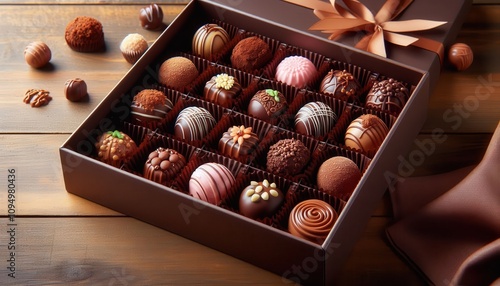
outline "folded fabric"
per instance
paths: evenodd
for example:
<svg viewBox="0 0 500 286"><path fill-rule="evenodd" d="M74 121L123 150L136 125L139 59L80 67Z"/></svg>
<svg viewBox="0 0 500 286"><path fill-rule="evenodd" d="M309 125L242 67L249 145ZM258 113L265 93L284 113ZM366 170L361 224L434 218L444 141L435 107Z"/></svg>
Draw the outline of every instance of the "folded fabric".
<svg viewBox="0 0 500 286"><path fill-rule="evenodd" d="M405 187L404 191L398 189L391 194L396 212L401 219L387 229L387 235L392 246L432 284L437 285L491 285L495 283L500 283L500 250L500 122L494 133L487 150L482 160L476 167L457 170L454 174L436 175L423 180L415 180L415 186L409 187L410 180L396 187ZM417 200L416 207L402 201L418 196L422 190L432 190L435 185L448 185L441 178L448 178L447 182L452 182L455 175L463 175L467 176L447 191L438 190L438 195L433 197L433 193L427 193L427 197L433 200L423 206L425 199ZM410 206L409 211L403 210L398 205Z"/></svg>

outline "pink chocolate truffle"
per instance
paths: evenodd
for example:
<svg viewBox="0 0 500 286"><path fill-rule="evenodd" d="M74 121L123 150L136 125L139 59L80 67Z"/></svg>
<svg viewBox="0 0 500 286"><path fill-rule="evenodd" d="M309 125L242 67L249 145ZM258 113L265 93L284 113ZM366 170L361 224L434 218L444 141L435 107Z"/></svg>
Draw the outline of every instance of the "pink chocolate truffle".
<svg viewBox="0 0 500 286"><path fill-rule="evenodd" d="M275 76L276 80L280 81L289 85L295 86L299 88L303 88L307 86L316 74L317 70L314 64L308 59L304 57L300 56L289 56L282 60L277 67Z"/></svg>
<svg viewBox="0 0 500 286"><path fill-rule="evenodd" d="M235 182L235 178L228 168L221 164L210 162L212 163L206 163L198 167L192 174L189 183L189 194L198 199L217 205L227 197L230 189Z"/></svg>

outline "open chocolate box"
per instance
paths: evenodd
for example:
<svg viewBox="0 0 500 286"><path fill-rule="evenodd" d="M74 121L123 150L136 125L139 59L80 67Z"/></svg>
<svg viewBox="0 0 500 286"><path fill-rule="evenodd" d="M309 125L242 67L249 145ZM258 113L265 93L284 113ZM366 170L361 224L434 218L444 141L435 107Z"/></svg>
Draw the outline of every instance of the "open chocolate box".
<svg viewBox="0 0 500 286"><path fill-rule="evenodd" d="M278 0L238 1L200 0L190 2L187 6L91 114L60 148L61 163L67 191L256 265L292 281L309 285L334 284L338 274L384 192L398 173L398 158L407 152L425 119L429 94L439 75L439 60L436 54L413 47L388 47L389 58L384 58L329 40L323 35L307 30L316 19L310 10ZM348 70L366 87L374 80L392 77L406 84L412 93L402 111L396 114L365 108L363 102L350 102L318 92L319 81L331 68ZM324 243L319 244L294 236L287 231L287 219L291 208L299 202L311 198L317 198L330 204L340 215ZM317 189L315 174L322 162L333 156L344 156L353 160L364 174L348 201L326 194ZM233 173L236 181L227 198L216 206L188 195L188 180L194 169L206 162L216 162L224 165ZM272 180L285 194L285 203L274 216L254 220L240 214L237 203L239 194L249 181L260 181L264 179ZM301 140L311 153L311 160L300 175L284 177L266 171L266 154L272 144L285 137ZM345 147L343 138L348 124L360 114L376 114L389 128L389 132L376 154L367 154ZM448 22L444 27L426 34L447 45L455 36L471 1L448 0L439 5L448 5L446 11L428 13L429 1L416 1L401 15L401 19L422 18L432 16ZM130 105L135 94L148 87L163 91L174 104L174 108L161 123L153 126L139 126L130 122ZM301 106L310 101L321 101L330 106L338 116L338 121L327 135L317 138L294 133L293 116ZM233 68L229 59L232 47L238 40L253 34L265 40L273 50L274 57L264 68L254 73L246 73ZM149 152L166 145L184 155L188 162L177 178L163 185L142 177L143 165ZM95 144L101 133L118 129L131 136L140 148L132 158L118 168L96 160ZM179 111L188 106L206 107L218 123L203 140L187 142L175 137L172 126ZM288 55L300 55L308 58L318 67L318 77L306 89L300 89L274 80L274 71L279 60ZM261 140L254 154L234 159L218 154L217 143L223 132L233 125L251 126ZM288 111L273 122L264 122L248 116L246 108L252 94L265 87L281 91L290 103ZM227 30L232 40L221 54L213 59L205 59L191 54L191 40L197 29L206 23L217 23ZM179 55L189 58L201 73L192 84L179 91L158 84L158 70L163 60ZM203 84L212 76L221 72L227 73L238 79L244 89L230 109L202 100ZM370 9L377 10L384 1L370 1Z"/></svg>

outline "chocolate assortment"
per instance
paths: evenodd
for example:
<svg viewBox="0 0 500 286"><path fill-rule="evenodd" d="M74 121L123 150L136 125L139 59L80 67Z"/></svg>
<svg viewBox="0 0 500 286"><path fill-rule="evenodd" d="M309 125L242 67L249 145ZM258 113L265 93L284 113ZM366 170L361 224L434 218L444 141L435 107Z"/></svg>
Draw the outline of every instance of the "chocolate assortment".
<svg viewBox="0 0 500 286"><path fill-rule="evenodd" d="M149 134L138 143L131 159L124 150L117 160L110 159L106 152L117 150L116 139L111 138L117 131L105 135L97 146L99 153L96 157L102 161L214 205L320 244L328 234L343 206L354 191L362 175L409 97L409 88L402 82L310 52L234 27L223 22L214 21L200 26L192 31L192 41L179 50L166 54L158 60L156 84L139 91L126 106L131 110L123 129L141 128ZM315 223L322 225L321 233L293 217L304 217L300 203L306 206L319 203L326 217ZM158 143L158 138L173 140L175 147ZM258 172L258 178L247 179L246 173ZM196 148L197 152L187 152L185 147ZM125 139L123 144L130 146L133 141Z"/></svg>

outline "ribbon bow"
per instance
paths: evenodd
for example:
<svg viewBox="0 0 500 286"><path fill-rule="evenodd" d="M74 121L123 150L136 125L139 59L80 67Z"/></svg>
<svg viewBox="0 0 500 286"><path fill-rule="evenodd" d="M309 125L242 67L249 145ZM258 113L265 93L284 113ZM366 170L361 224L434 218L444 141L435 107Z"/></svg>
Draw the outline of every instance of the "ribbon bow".
<svg viewBox="0 0 500 286"><path fill-rule="evenodd" d="M320 20L311 26L309 30L318 30L331 35L327 38L334 40L342 34L346 32L363 30L368 33L357 43L355 47L382 56L386 58L385 41L402 46L407 46L412 45L432 51L438 54L442 63L444 50L442 43L426 38L420 38L399 34L401 32L405 32L420 31L432 29L447 23L442 21L435 21L418 19L402 21L391 21L395 18L411 4L414 0L387 0L375 16L364 4L356 0L343 0L346 9L333 0L329 3L318 0L283 0L291 3L311 9Z"/></svg>

